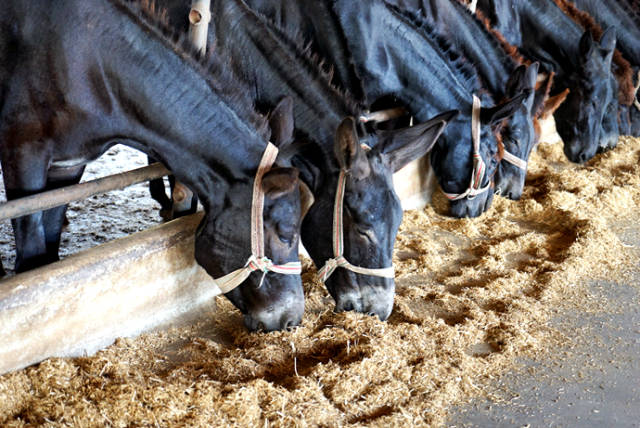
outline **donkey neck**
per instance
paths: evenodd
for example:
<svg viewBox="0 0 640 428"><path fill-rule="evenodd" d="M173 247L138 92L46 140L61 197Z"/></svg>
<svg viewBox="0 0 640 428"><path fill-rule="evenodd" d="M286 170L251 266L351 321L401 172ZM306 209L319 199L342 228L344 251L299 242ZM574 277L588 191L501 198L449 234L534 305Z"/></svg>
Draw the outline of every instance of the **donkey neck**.
<svg viewBox="0 0 640 428"><path fill-rule="evenodd" d="M245 0L246 4L253 10L266 17L279 27L286 30L287 34L296 35L296 40L304 40L312 46L314 51L322 55L330 64L334 74L333 81L341 88L348 91L355 97L361 101L363 94L360 80L356 74L350 59L345 37L332 9L332 0Z"/></svg>
<svg viewBox="0 0 640 428"><path fill-rule="evenodd" d="M117 0L109 2L74 0L79 11L88 15L86 22L95 22L95 27L86 35L91 38L91 54L89 67L96 90L100 91L101 107L111 126L103 128L104 138L121 139L163 161L176 177L194 190L208 210L215 207L230 184L251 179L266 146L266 141L249 109L233 98L233 93L222 93L220 86L234 82L219 82L199 63L164 36L154 27Z"/></svg>
<svg viewBox="0 0 640 428"><path fill-rule="evenodd" d="M354 62L363 81L368 98L372 100L391 94L395 95L407 105L418 120L425 120L439 112L456 108L471 111L472 92L480 90L475 77L466 75L459 67L448 59L436 40L432 38L425 28L418 28L404 15L390 8L380 1L365 0L354 2L347 0L337 0L335 8L345 31Z"/></svg>
<svg viewBox="0 0 640 428"><path fill-rule="evenodd" d="M233 66L253 84L254 98L260 102L274 105L284 94L293 97L296 130L303 132L311 143L318 145L324 155L322 160L324 168L337 169L337 164L333 152L335 131L344 117L358 114L356 103L349 100L331 84L329 77L322 72L317 61L306 53L280 29L248 8L243 2L236 0L230 0L222 2L215 2L212 13L216 20L215 29L216 48L218 53L232 58Z"/></svg>
<svg viewBox="0 0 640 428"><path fill-rule="evenodd" d="M518 65L502 48L494 36L488 32L482 23L458 0L423 0L423 4L428 3L436 15L430 15L434 18L432 24L436 26L441 34L445 34L460 52L473 63L486 88L498 98L504 98L506 85L509 77ZM426 6L422 10L427 11Z"/></svg>
<svg viewBox="0 0 640 428"><path fill-rule="evenodd" d="M576 6L592 15L599 24L605 29L611 26L615 26L616 30L616 39L617 47L630 62L637 68L640 64L640 20L636 21L634 18L634 12L627 6L615 0L608 1L596 0L575 0Z"/></svg>
<svg viewBox="0 0 640 428"><path fill-rule="evenodd" d="M556 72L556 79L561 80L574 71L579 55L579 42L584 30L568 16L551 0L515 0L512 8L516 10L520 20L520 31L522 38L519 46L525 54L538 60L545 69ZM497 22L498 29L509 35L508 27L511 23L505 22ZM514 40L508 40L511 44L516 44Z"/></svg>

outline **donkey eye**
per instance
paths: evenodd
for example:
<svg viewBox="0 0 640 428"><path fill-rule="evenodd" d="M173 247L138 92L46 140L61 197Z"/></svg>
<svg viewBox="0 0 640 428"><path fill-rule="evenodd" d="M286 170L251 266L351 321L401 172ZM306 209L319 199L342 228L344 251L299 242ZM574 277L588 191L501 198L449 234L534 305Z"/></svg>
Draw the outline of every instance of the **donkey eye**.
<svg viewBox="0 0 640 428"><path fill-rule="evenodd" d="M289 246L292 244L293 238L288 236L283 236L279 235L279 240L283 243Z"/></svg>
<svg viewBox="0 0 640 428"><path fill-rule="evenodd" d="M368 231L364 228L360 226L356 226L355 228L356 232L364 237L368 237Z"/></svg>
<svg viewBox="0 0 640 428"><path fill-rule="evenodd" d="M279 226L277 230L278 239L283 243L287 245L291 245L293 243L295 236L295 232L294 228L290 227L287 227Z"/></svg>

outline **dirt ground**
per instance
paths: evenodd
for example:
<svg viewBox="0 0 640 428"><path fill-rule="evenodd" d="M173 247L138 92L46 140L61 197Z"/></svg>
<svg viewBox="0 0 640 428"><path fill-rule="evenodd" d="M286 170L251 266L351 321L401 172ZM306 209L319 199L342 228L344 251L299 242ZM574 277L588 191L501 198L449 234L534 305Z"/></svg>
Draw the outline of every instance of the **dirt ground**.
<svg viewBox="0 0 640 428"><path fill-rule="evenodd" d="M332 300L315 275L315 270L307 260L304 273L306 312L302 325L291 332L249 333L244 330L239 312L223 297L217 298L218 310L198 323L120 341L93 356L73 359L52 359L26 369L0 377L0 425L15 426L438 426L448 423L452 407L478 397L494 398L491 385L527 360L544 355L563 360L557 350L573 341L587 343L594 329L562 328L555 321L560 314L582 314L581 319L594 319L615 307L615 299L606 304L592 285L597 280L609 280L607 287L635 281L638 263L636 244L621 239L620 224L636 224L640 199L640 139L621 138L619 147L581 166L567 163L559 144L542 144L533 156L523 199L515 202L497 198L490 212L478 219L452 219L444 216L446 199L437 194L433 207L406 213L396 244L397 295L393 314L386 323L361 314L334 313ZM138 204L147 194L141 186L137 192L112 202L130 206L121 223L113 221L114 212L99 214L116 234L127 233L144 224L131 224L131 217L153 223L160 219L153 204ZM108 234L90 230L97 223L77 211L70 221L83 220L84 240L105 239ZM598 360L602 371L611 363ZM526 420L515 418L515 424L526 425ZM66 234L65 240L78 239L76 235Z"/></svg>
<svg viewBox="0 0 640 428"><path fill-rule="evenodd" d="M138 231L144 230L162 221L158 213L159 205L151 199L145 183L141 183L122 190L95 196L83 201L71 203L67 213L69 224L63 232L60 251L62 257ZM83 176L82 182L111 174L141 167L147 164L146 156L139 151L118 144L96 161L89 164ZM15 245L10 221L0 222L0 253L4 267L8 272L12 272L15 258ZM4 183L0 178L0 200L5 200Z"/></svg>

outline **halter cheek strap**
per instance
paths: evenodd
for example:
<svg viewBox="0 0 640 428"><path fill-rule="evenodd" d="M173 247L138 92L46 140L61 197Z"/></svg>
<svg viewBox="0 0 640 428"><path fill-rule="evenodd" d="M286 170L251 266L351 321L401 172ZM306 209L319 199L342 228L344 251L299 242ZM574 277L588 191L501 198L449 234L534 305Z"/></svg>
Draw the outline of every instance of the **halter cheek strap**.
<svg viewBox="0 0 640 428"><path fill-rule="evenodd" d="M264 193L262 190L262 179L265 173L269 171L276 159L278 152L278 148L269 142L260 163L254 180L251 213L251 254L244 267L214 280L222 293L227 293L240 285L252 272L257 271L263 272L262 279L260 285L268 272L272 272L281 274L296 275L301 274L301 262L290 262L283 265L276 265L268 258L264 254L264 236L263 221Z"/></svg>
<svg viewBox="0 0 640 428"><path fill-rule="evenodd" d="M365 268L353 265L347 261L343 255L343 214L344 196L346 184L346 172L341 170L339 177L334 207L332 238L333 244L334 258L327 260L318 273L324 283L339 266L356 273L366 275L388 278L393 279L395 275L394 266L379 269Z"/></svg>
<svg viewBox="0 0 640 428"><path fill-rule="evenodd" d="M503 156L502 160L503 160L521 169L522 170L526 171L527 169L528 162L516 156L504 149L503 152Z"/></svg>
<svg viewBox="0 0 640 428"><path fill-rule="evenodd" d="M480 131L481 125L480 121L481 103L480 99L474 94L473 97L472 120L471 126L472 130L473 156L473 167L470 185L466 191L460 194L448 193L443 191L444 195L451 201L459 200L465 198L473 199L476 196L484 192L490 187L491 183L489 183L485 186L481 188L481 184L484 178L486 170L486 165L481 156L479 151L480 145Z"/></svg>

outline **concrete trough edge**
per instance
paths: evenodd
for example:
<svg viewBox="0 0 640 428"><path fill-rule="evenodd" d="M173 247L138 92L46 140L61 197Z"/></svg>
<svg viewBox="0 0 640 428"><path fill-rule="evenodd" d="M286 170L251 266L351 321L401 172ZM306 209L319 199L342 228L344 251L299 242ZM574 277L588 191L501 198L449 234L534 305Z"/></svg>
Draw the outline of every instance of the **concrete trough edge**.
<svg viewBox="0 0 640 428"><path fill-rule="evenodd" d="M68 357L89 355L111 344L117 337L132 337L166 324L179 317L199 309L215 307L214 297L221 293L211 278L194 260L194 243L195 231L203 214L195 214L93 248L71 256L59 262L0 281L0 374L19 369L51 357Z"/></svg>

